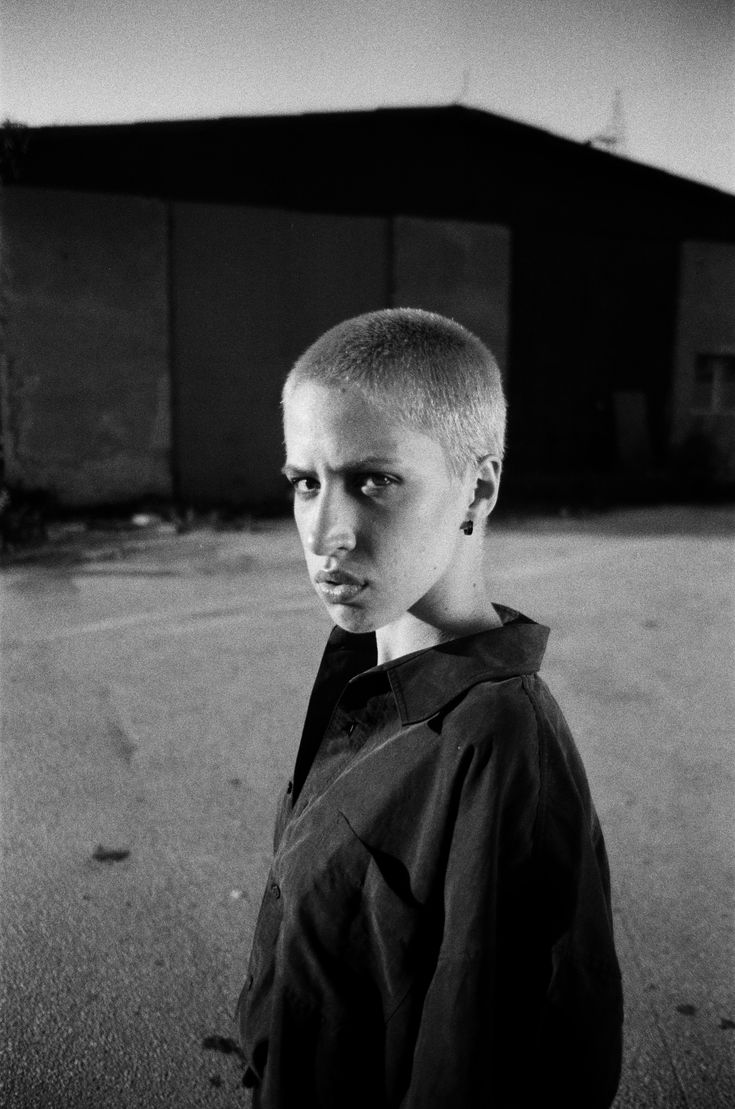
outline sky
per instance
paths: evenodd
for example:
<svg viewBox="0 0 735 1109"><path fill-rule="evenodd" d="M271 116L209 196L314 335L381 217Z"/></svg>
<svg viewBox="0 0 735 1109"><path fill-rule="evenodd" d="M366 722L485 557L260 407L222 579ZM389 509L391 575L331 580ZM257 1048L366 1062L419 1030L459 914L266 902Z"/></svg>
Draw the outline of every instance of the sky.
<svg viewBox="0 0 735 1109"><path fill-rule="evenodd" d="M735 193L735 0L341 0L0 0L0 116L31 125L290 113L320 110L459 103L488 110L583 142L604 130L611 118L615 92L620 89L626 156Z"/></svg>

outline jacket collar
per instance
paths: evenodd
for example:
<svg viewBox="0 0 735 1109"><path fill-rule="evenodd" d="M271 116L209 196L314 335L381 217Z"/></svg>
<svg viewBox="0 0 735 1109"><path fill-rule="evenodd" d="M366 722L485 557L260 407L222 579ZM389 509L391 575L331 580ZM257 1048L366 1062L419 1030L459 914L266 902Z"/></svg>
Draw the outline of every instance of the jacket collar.
<svg viewBox="0 0 735 1109"><path fill-rule="evenodd" d="M357 683L368 671L372 674L384 672L390 684L403 725L417 723L431 717L472 686L486 680L500 680L536 672L540 667L550 630L506 606L495 605L503 626L437 645L380 665L375 666L376 650L374 633L358 636L335 627L330 635L325 656L334 652L349 652L349 659L343 655L345 670L353 672L351 680Z"/></svg>

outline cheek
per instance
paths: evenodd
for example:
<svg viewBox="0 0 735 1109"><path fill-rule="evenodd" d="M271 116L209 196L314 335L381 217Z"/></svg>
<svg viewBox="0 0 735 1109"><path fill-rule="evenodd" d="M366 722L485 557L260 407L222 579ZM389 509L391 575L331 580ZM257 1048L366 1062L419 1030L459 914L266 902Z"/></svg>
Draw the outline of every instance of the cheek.
<svg viewBox="0 0 735 1109"><path fill-rule="evenodd" d="M391 552L395 561L401 564L404 574L419 579L443 569L452 558L459 529L454 527L456 514L444 504L425 506L424 510L413 513L399 521L391 537Z"/></svg>

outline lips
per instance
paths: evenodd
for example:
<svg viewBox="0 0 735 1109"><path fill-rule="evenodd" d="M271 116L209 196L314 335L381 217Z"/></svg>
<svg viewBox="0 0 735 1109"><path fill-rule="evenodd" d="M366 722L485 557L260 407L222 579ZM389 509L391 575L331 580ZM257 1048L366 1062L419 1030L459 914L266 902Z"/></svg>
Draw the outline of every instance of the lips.
<svg viewBox="0 0 735 1109"><path fill-rule="evenodd" d="M321 570L314 577L314 582L321 595L329 602L335 604L341 604L348 603L356 597L364 588L365 582L342 570L327 571Z"/></svg>

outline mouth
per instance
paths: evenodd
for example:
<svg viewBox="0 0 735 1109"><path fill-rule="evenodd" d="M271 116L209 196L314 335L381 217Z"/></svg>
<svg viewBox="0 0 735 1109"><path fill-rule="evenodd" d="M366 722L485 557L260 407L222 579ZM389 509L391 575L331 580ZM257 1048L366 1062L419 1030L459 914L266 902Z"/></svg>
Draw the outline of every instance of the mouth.
<svg viewBox="0 0 735 1109"><path fill-rule="evenodd" d="M365 586L365 582L343 571L318 571L314 577L314 582L318 591L327 602L333 604L346 604L355 599Z"/></svg>

